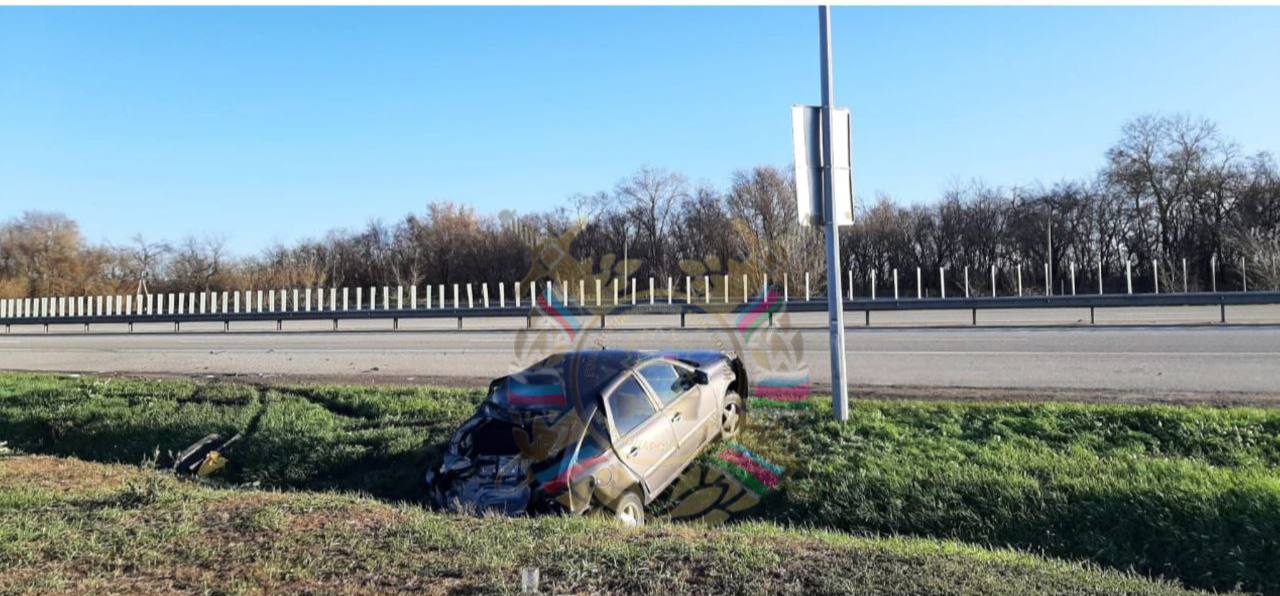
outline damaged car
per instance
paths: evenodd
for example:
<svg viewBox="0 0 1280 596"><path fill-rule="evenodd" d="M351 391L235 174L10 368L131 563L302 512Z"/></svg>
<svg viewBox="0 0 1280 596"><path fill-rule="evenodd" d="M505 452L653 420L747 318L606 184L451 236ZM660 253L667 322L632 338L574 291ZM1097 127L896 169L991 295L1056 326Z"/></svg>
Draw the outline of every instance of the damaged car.
<svg viewBox="0 0 1280 596"><path fill-rule="evenodd" d="M743 362L730 351L666 351L586 350L555 354L518 373L495 379L478 411L453 434L439 466L426 474L431 496L438 507L477 512L494 511L512 515L543 513L606 513L629 525L643 525L646 506L674 482L707 445L718 438L733 438L746 424L747 378Z"/></svg>

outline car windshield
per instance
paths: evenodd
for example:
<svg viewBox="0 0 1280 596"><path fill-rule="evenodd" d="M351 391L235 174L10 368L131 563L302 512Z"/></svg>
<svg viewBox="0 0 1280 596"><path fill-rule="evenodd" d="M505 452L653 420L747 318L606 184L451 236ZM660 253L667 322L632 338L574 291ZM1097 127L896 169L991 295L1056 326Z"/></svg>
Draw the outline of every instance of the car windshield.
<svg viewBox="0 0 1280 596"><path fill-rule="evenodd" d="M670 404L692 387L687 375L683 375L680 370L668 362L656 362L640 368L640 373L645 379L663 404Z"/></svg>

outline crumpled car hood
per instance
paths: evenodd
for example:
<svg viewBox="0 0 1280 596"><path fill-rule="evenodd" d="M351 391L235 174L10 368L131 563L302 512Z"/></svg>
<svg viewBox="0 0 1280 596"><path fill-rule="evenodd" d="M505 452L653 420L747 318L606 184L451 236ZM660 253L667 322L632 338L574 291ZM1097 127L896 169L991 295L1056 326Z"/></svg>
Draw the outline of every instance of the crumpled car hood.
<svg viewBox="0 0 1280 596"><path fill-rule="evenodd" d="M433 486L433 495L438 506L456 510L473 510L477 512L498 512L510 515L522 515L528 510L532 494L532 490L528 481L528 461L520 455L483 456L471 458L449 453L441 467L441 472L427 479Z"/></svg>

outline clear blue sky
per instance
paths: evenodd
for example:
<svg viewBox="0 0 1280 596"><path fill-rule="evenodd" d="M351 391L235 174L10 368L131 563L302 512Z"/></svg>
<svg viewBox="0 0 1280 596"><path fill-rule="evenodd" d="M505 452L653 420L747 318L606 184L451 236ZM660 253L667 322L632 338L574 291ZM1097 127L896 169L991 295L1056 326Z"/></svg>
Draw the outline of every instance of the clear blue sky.
<svg viewBox="0 0 1280 596"><path fill-rule="evenodd" d="M238 254L379 218L393 220L434 200L456 200L488 214L510 207L523 212L553 207L570 194L605 189L644 163L683 171L694 180L724 186L733 170L760 164L790 164L789 105L818 101L816 10L803 8L38 9L0 8L0 220L30 209L61 210L79 221L89 240L123 242L139 231L152 239L221 234ZM886 193L901 202L930 201L955 180L981 179L995 185L1045 183L1092 174L1127 118L1143 112L1182 112L1209 117L1248 151L1280 148L1280 8L878 8L842 7L834 10L837 101L854 109L855 188L860 199Z"/></svg>

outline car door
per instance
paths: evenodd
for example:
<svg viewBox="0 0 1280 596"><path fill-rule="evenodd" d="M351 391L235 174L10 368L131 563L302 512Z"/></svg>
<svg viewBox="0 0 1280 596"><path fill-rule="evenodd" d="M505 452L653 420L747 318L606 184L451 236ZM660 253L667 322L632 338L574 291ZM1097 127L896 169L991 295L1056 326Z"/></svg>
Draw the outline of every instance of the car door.
<svg viewBox="0 0 1280 596"><path fill-rule="evenodd" d="M638 372L652 391L662 409L661 414L671 421L678 445L678 457L683 465L695 456L707 439L707 428L708 406L702 398L701 386L693 380L693 369L678 363L665 360L657 360L638 367Z"/></svg>
<svg viewBox="0 0 1280 596"><path fill-rule="evenodd" d="M658 406L646 387L633 373L628 372L608 391L604 401L615 448L622 462L639 477L650 495L656 494L674 478L673 461L678 445L672 425L668 417L660 415Z"/></svg>

